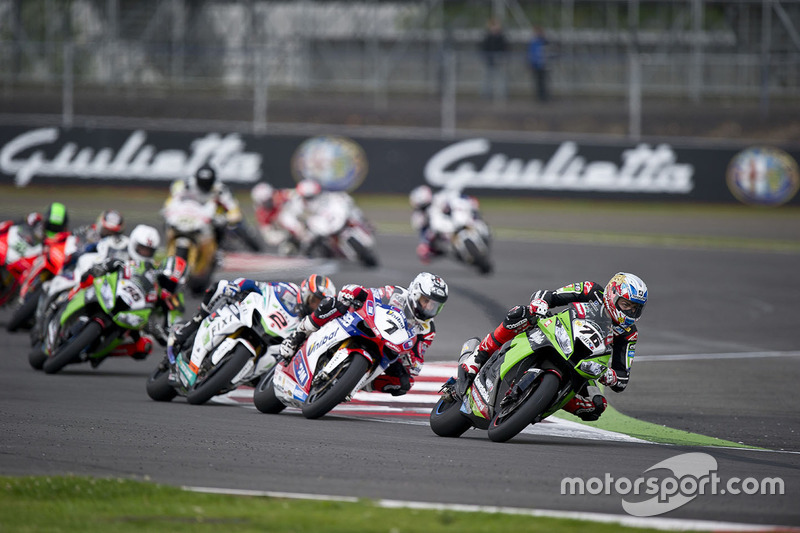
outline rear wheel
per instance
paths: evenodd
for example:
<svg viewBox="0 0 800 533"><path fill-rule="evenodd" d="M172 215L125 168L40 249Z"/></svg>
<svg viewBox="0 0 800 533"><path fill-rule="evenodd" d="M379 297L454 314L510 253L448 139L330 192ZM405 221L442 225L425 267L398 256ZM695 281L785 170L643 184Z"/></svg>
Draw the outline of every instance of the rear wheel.
<svg viewBox="0 0 800 533"><path fill-rule="evenodd" d="M552 402L558 390L559 381L557 376L550 372L545 372L537 387L522 392L521 397L511 404L501 407L502 397L498 398L495 410L496 414L488 429L488 437L495 442L504 442L515 436L532 423L537 416L541 415Z"/></svg>
<svg viewBox="0 0 800 533"><path fill-rule="evenodd" d="M232 380L244 367L248 360L253 355L244 345L238 344L231 353L212 369L199 385L187 394L187 400L189 404L197 405L205 403L213 397L230 389Z"/></svg>
<svg viewBox="0 0 800 533"><path fill-rule="evenodd" d="M353 354L332 372L330 378L318 385L313 385L302 408L302 413L306 418L313 419L323 416L346 399L367 371L370 363L366 358L358 354Z"/></svg>
<svg viewBox="0 0 800 533"><path fill-rule="evenodd" d="M460 412L461 401L446 401L443 396L437 403L430 414L430 427L438 436L455 438L460 436L472 426L471 422Z"/></svg>
<svg viewBox="0 0 800 533"><path fill-rule="evenodd" d="M371 268L375 267L379 264L374 250L362 244L359 240L352 236L349 240L350 247L352 247L360 261L363 265Z"/></svg>
<svg viewBox="0 0 800 533"><path fill-rule="evenodd" d="M146 388L148 396L155 401L168 402L177 397L177 392L173 386L169 383L169 365L166 357L155 369L147 379Z"/></svg>
<svg viewBox="0 0 800 533"><path fill-rule="evenodd" d="M286 406L276 396L273 382L274 372L268 372L260 381L255 388L254 393L254 404L260 412L268 414L277 414L284 410Z"/></svg>
<svg viewBox="0 0 800 533"><path fill-rule="evenodd" d="M43 364L43 370L49 374L57 373L66 365L78 360L80 353L89 346L94 343L101 334L103 329L102 325L96 321L92 320L76 335L70 339L57 350L53 356L48 358Z"/></svg>

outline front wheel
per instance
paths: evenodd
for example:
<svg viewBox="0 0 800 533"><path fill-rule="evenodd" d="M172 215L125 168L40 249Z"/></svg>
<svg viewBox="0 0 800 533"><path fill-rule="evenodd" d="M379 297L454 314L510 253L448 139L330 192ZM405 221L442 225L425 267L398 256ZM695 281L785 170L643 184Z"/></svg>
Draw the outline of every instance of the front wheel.
<svg viewBox="0 0 800 533"><path fill-rule="evenodd" d="M268 414L277 414L284 410L286 406L278 399L275 393L273 384L274 372L267 372L262 378L255 388L253 400L256 407L260 412Z"/></svg>
<svg viewBox="0 0 800 533"><path fill-rule="evenodd" d="M501 409L499 405L503 398L498 398L497 413L491 422L488 431L489 439L495 442L505 442L515 436L532 423L537 416L541 415L552 402L558 390L559 380L557 376L550 372L545 372L538 386L528 396L522 398L511 406Z"/></svg>
<svg viewBox="0 0 800 533"><path fill-rule="evenodd" d="M101 334L103 329L102 325L96 321L92 320L75 336L69 340L56 352L44 362L43 369L46 373L51 374L56 373L68 364L78 359L81 352L96 341Z"/></svg>
<svg viewBox="0 0 800 533"><path fill-rule="evenodd" d="M232 380L244 367L248 360L252 355L250 351L244 346L240 344L234 348L233 352L213 368L209 370L209 374L191 391L187 395L187 402L194 405L199 405L205 403L213 397L221 393L230 389Z"/></svg>
<svg viewBox="0 0 800 533"><path fill-rule="evenodd" d="M468 239L465 243L466 248L473 261L473 263L481 274L490 274L492 270L492 266L487 254L484 254L472 240Z"/></svg>
<svg viewBox="0 0 800 533"><path fill-rule="evenodd" d="M318 385L313 385L302 408L303 415L309 419L315 419L324 415L345 400L368 370L370 363L365 357L359 354L353 354L331 373L330 378Z"/></svg>
<svg viewBox="0 0 800 533"><path fill-rule="evenodd" d="M147 379L146 388L147 393L150 398L155 401L165 402L169 402L177 396L177 392L173 386L169 383L169 365L166 357L156 368Z"/></svg>
<svg viewBox="0 0 800 533"><path fill-rule="evenodd" d="M30 325L35 315L40 297L43 290L40 284L32 293L28 294L23 303L17 308L6 326L8 332L14 332L21 328L24 328Z"/></svg>
<svg viewBox="0 0 800 533"><path fill-rule="evenodd" d="M44 363L47 359L47 354L43 351L41 343L36 343L29 354L28 360L31 367L37 370L42 370Z"/></svg>
<svg viewBox="0 0 800 533"><path fill-rule="evenodd" d="M461 402L457 401L445 401L443 396L437 403L430 414L430 425L434 433L442 437L454 438L459 437L473 425L460 411Z"/></svg>

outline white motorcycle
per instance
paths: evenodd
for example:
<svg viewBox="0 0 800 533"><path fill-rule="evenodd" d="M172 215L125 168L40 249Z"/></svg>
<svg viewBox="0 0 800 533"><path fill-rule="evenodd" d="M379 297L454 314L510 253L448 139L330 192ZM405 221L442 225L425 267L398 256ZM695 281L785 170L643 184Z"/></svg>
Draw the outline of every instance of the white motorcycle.
<svg viewBox="0 0 800 533"><path fill-rule="evenodd" d="M376 267L378 263L374 231L361 210L346 192L325 192L315 199L311 207L311 212L306 221L307 228L312 237L307 247L307 254L311 256L337 257L360 263L368 267Z"/></svg>
<svg viewBox="0 0 800 533"><path fill-rule="evenodd" d="M438 236L431 245L465 263L474 266L482 274L492 273L493 267L490 257L491 234L488 226L484 220L479 217L471 203L465 199L458 198L449 202L449 213L445 213L435 208L430 208L430 229Z"/></svg>
<svg viewBox="0 0 800 533"><path fill-rule="evenodd" d="M274 367L281 341L294 331L299 321L296 288L286 283L271 283L265 294L249 293L241 302L225 305L204 319L195 336L189 353L176 352L171 359L168 354L147 379L147 393L154 401L170 401L178 395L185 396L190 404L203 404L213 397L233 390L242 385L249 384L255 385L259 378Z"/></svg>

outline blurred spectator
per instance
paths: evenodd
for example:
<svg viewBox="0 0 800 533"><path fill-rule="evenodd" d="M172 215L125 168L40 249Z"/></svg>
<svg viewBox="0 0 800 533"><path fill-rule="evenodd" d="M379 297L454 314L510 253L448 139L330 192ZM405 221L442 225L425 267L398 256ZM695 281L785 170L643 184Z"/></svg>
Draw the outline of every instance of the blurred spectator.
<svg viewBox="0 0 800 533"><path fill-rule="evenodd" d="M528 45L527 59L532 74L536 97L540 102L544 102L548 100L549 96L547 84L547 47L548 43L543 30L540 26L535 26L533 36Z"/></svg>
<svg viewBox="0 0 800 533"><path fill-rule="evenodd" d="M491 98L495 100L506 100L506 90L505 67L508 44L499 21L492 17L487 24L487 31L481 43L480 49L483 55L486 67L482 95L486 98Z"/></svg>

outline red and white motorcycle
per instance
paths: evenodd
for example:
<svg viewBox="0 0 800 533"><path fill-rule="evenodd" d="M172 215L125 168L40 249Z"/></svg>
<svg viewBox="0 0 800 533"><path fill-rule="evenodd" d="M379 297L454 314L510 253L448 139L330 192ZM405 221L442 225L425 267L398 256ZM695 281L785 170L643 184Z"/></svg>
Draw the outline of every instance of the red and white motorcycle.
<svg viewBox="0 0 800 533"><path fill-rule="evenodd" d="M396 307L382 303L370 290L369 296L361 308L329 322L308 337L303 345L289 362L276 365L274 372L264 376L254 390L254 403L258 410L265 413L279 413L288 406L298 407L306 418L312 419L321 417L341 403L349 401L356 392L364 388L385 371L388 366L403 357L409 357L414 346L416 336L402 311Z"/></svg>
<svg viewBox="0 0 800 533"><path fill-rule="evenodd" d="M346 192L325 192L315 199L310 207L311 212L306 219L306 226L311 238L306 248L306 254L312 256L337 257L360 263L368 267L375 267L378 263L374 231L361 210Z"/></svg>
<svg viewBox="0 0 800 533"><path fill-rule="evenodd" d="M34 236L32 230L28 227L7 222L0 225L0 307L12 302L17 298L27 275L37 257L42 254L42 245L39 239Z"/></svg>

